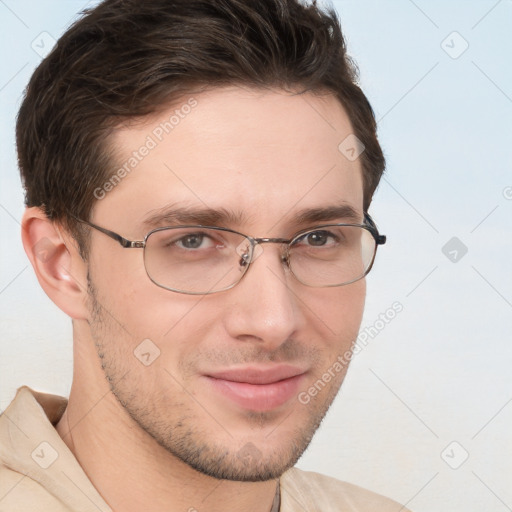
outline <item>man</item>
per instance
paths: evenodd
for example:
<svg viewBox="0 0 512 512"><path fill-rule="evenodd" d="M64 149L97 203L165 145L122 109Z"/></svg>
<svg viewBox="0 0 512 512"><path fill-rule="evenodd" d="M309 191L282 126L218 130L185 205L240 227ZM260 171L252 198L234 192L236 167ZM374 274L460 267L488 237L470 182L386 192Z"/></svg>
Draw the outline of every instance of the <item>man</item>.
<svg viewBox="0 0 512 512"><path fill-rule="evenodd" d="M73 321L74 375L69 400L23 388L0 419L1 511L226 511L396 511L405 509L391 500L334 479L294 469L342 384L361 321L365 296L365 278L384 239L366 212L385 166L371 108L357 84L335 13L290 0L150 0L107 0L91 11L65 33L31 78L18 118L17 143L27 206L22 225L23 243L42 288Z"/></svg>

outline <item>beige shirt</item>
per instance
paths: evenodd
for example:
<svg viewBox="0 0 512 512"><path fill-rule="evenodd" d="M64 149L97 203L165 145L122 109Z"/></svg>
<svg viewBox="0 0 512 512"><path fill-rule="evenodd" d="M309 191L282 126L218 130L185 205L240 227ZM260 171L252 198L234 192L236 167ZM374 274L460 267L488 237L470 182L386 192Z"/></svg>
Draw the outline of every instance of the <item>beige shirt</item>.
<svg viewBox="0 0 512 512"><path fill-rule="evenodd" d="M36 392L27 387L21 387L11 404L0 417L0 512L111 512L112 510L94 487L72 453L54 428L66 408L67 400L62 397ZM405 508L393 501L353 485L315 473L302 471L293 467L281 476L280 482L281 502L280 512L408 512Z"/></svg>

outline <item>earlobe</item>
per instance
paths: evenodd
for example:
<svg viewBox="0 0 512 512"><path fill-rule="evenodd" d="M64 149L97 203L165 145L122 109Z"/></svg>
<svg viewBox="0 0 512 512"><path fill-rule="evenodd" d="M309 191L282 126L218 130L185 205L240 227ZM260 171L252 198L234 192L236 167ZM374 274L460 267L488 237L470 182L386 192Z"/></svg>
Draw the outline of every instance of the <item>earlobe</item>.
<svg viewBox="0 0 512 512"><path fill-rule="evenodd" d="M25 251L33 267L40 285L53 302L70 317L76 319L84 319L88 317L86 304L87 292L87 284L86 280L87 270L86 264L81 257L71 235L64 230L59 224L47 218L45 214L40 208L32 207L25 210L22 221L22 239Z"/></svg>

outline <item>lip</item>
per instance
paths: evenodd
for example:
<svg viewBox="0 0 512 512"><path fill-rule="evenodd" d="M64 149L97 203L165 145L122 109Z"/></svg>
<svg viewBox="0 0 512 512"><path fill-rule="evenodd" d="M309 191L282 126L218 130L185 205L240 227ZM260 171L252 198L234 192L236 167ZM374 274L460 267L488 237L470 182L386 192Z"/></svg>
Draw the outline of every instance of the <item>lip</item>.
<svg viewBox="0 0 512 512"><path fill-rule="evenodd" d="M296 395L305 376L305 370L289 365L277 365L272 367L240 367L207 374L205 376L212 388L242 408L254 411L270 411L283 405Z"/></svg>

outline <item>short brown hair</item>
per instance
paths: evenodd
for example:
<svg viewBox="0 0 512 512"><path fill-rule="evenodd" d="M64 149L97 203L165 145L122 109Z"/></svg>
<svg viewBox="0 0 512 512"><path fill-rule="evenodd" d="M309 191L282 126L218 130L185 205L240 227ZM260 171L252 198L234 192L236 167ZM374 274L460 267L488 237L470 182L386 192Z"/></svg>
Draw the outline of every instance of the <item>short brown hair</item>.
<svg viewBox="0 0 512 512"><path fill-rule="evenodd" d="M375 117L369 102L357 84L357 69L348 56L338 18L333 9L323 10L314 2L307 4L298 0L107 0L82 15L59 40L55 48L39 65L29 83L19 112L16 131L19 165L26 194L26 206L41 206L49 218L63 223L77 239L85 255L85 248L73 216L87 220L96 200L93 191L104 183L115 164L108 143L109 132L127 118L146 116L194 90L227 85L241 85L253 87L276 87L292 90L335 93L350 118L354 133L366 147L360 158L363 172L364 206L367 210L385 167L385 160L377 139Z"/></svg>

